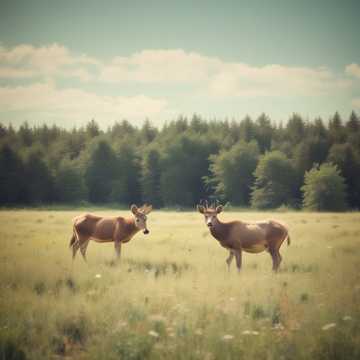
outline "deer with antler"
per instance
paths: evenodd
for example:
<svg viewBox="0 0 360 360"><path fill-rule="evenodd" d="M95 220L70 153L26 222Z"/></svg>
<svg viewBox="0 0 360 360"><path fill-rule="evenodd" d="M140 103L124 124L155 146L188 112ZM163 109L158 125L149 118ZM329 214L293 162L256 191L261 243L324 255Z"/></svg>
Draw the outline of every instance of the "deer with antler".
<svg viewBox="0 0 360 360"><path fill-rule="evenodd" d="M73 234L69 245L72 250L72 257L75 258L76 254L79 249L85 261L86 261L86 252L89 241L92 239L97 242L114 242L115 250L118 259L120 258L121 250L121 245L130 241L136 233L142 230L145 235L149 233L146 222L147 216L152 210L152 206L146 204L139 208L135 205L131 205L130 209L133 215L131 218L115 217L102 217L91 214L85 214L74 218L73 227Z"/></svg>
<svg viewBox="0 0 360 360"><path fill-rule="evenodd" d="M226 260L229 271L232 260L235 256L238 271L241 271L242 261L242 252L255 253L259 253L265 250L269 252L272 258L273 266L273 270L277 271L282 260L279 250L285 239L290 246L290 238L287 227L279 222L274 220L251 222L235 221L227 222L223 222L218 219L218 215L223 209L222 205L215 206L215 205L208 206L208 201L197 206L198 211L204 215L206 224L209 228L212 235L223 247L229 250L229 256Z"/></svg>

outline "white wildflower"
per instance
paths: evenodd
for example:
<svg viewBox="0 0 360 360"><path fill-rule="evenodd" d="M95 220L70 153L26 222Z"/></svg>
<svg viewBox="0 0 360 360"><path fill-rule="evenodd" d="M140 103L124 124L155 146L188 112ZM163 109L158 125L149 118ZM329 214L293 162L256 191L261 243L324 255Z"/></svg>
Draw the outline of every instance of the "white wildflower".
<svg viewBox="0 0 360 360"><path fill-rule="evenodd" d="M329 323L327 324L323 326L322 325L322 330L325 331L327 331L335 327L336 327L336 323Z"/></svg>
<svg viewBox="0 0 360 360"><path fill-rule="evenodd" d="M158 338L159 337L159 333L155 332L157 331L151 330L148 332L149 335L155 338Z"/></svg>
<svg viewBox="0 0 360 360"><path fill-rule="evenodd" d="M221 338L225 341L229 341L235 338L234 337L234 336L230 334L227 334L225 335Z"/></svg>
<svg viewBox="0 0 360 360"><path fill-rule="evenodd" d="M202 329L198 328L199 329L196 329L194 333L199 336L203 335L203 333Z"/></svg>
<svg viewBox="0 0 360 360"><path fill-rule="evenodd" d="M247 330L245 330L241 333L244 335L259 335L259 332L257 331Z"/></svg>
<svg viewBox="0 0 360 360"><path fill-rule="evenodd" d="M348 315L345 316L341 319L344 321L351 321L352 319L352 317Z"/></svg>
<svg viewBox="0 0 360 360"><path fill-rule="evenodd" d="M283 330L284 328L284 326L280 323L278 323L274 325L273 328L275 330Z"/></svg>
<svg viewBox="0 0 360 360"><path fill-rule="evenodd" d="M95 278L99 279L103 276L101 274L97 274L96 273Z"/></svg>

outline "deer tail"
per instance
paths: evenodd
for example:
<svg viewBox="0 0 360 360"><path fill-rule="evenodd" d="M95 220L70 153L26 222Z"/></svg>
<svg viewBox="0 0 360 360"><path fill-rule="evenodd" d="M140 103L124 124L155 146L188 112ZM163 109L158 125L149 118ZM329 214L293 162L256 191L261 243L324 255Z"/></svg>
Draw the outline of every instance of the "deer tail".
<svg viewBox="0 0 360 360"><path fill-rule="evenodd" d="M69 249L70 247L71 249L74 244L76 240L75 234L73 232L73 234L70 241L69 245Z"/></svg>
<svg viewBox="0 0 360 360"><path fill-rule="evenodd" d="M289 246L291 242L290 236L291 235L287 234L287 245Z"/></svg>

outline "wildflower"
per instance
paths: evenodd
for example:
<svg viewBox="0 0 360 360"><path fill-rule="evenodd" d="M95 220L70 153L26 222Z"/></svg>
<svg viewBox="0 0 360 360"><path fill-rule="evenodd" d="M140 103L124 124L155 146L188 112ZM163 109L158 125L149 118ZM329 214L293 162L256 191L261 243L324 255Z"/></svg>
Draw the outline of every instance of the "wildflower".
<svg viewBox="0 0 360 360"><path fill-rule="evenodd" d="M341 319L344 321L351 321L352 319L352 317L348 315L345 316Z"/></svg>
<svg viewBox="0 0 360 360"><path fill-rule="evenodd" d="M230 334L227 334L225 335L221 338L225 341L229 341L235 338L234 337L234 336Z"/></svg>
<svg viewBox="0 0 360 360"><path fill-rule="evenodd" d="M275 330L283 330L284 328L284 326L280 323L278 323L274 325L273 328Z"/></svg>
<svg viewBox="0 0 360 360"><path fill-rule="evenodd" d="M198 328L199 329L196 329L194 333L199 336L203 335L203 333L202 329Z"/></svg>
<svg viewBox="0 0 360 360"><path fill-rule="evenodd" d="M329 330L335 327L336 327L336 323L329 323L327 324L323 326L322 325L322 330L325 331Z"/></svg>
<svg viewBox="0 0 360 360"><path fill-rule="evenodd" d="M102 277L101 274L97 274L96 273L95 278L100 279Z"/></svg>
<svg viewBox="0 0 360 360"><path fill-rule="evenodd" d="M155 332L157 331L151 330L148 332L149 335L155 338L158 338L159 337L159 333Z"/></svg>
<svg viewBox="0 0 360 360"><path fill-rule="evenodd" d="M259 332L257 331L247 330L245 330L241 333L244 335L259 335Z"/></svg>

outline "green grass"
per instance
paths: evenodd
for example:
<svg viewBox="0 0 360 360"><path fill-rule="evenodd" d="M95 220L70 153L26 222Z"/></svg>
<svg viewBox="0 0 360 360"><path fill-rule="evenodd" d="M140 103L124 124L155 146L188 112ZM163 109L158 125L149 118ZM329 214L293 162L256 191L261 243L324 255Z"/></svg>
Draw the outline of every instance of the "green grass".
<svg viewBox="0 0 360 360"><path fill-rule="evenodd" d="M277 275L271 272L271 259L268 253L243 255L243 273L237 274L234 266L228 273L225 261L227 254L210 235L200 214L193 212L171 212L155 211L149 215L148 226L151 232L146 237L140 232L130 243L123 245L121 265L115 264L113 244L99 244L91 242L88 249L88 265L78 256L73 265L68 247L72 229L71 220L80 211L4 210L0 212L0 359L53 359L65 357L69 359L334 359L356 359L360 354L360 213L337 214L325 213L288 213L226 212L220 215L222 219L260 220L272 217L289 224L292 246L283 245L281 270ZM97 213L108 215L120 214L129 215L129 211L122 211L99 209ZM321 328L335 322L326 331Z"/></svg>

